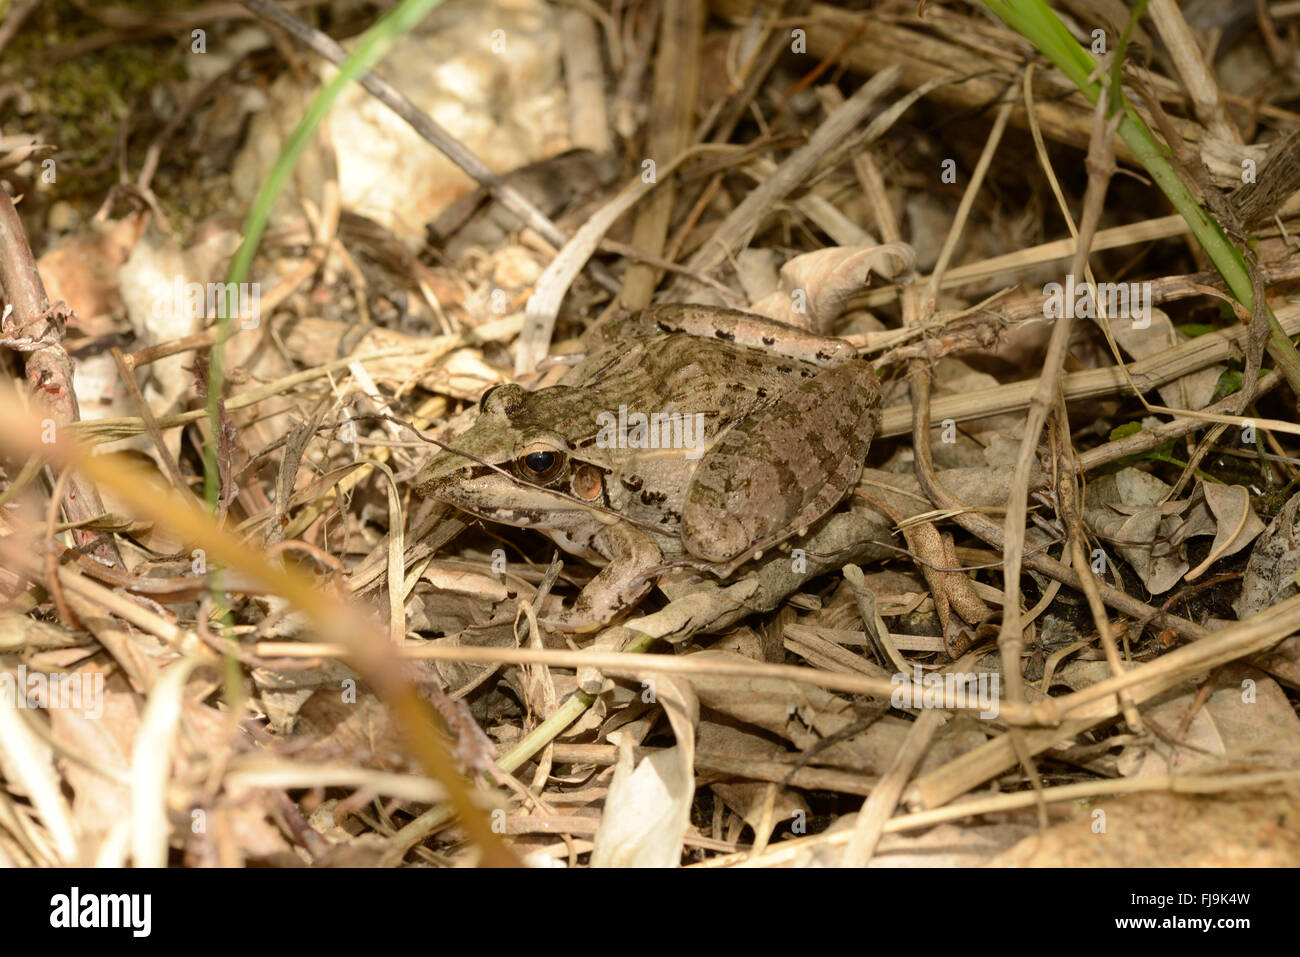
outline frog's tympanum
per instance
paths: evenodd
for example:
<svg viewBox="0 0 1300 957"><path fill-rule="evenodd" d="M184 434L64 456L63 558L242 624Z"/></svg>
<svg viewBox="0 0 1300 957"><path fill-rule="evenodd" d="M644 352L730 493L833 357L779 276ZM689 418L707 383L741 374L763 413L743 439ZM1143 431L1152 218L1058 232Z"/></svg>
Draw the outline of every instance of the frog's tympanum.
<svg viewBox="0 0 1300 957"><path fill-rule="evenodd" d="M420 470L417 492L453 504L488 521L541 530L567 551L604 566L560 618L546 622L563 630L586 631L602 625L645 595L662 565L685 562L724 577L764 550L808 529L835 507L856 482L879 418L882 395L871 364L856 358L851 344L742 312L699 306L670 305L649 308L628 319L604 324L591 334L587 356L556 385L531 392L515 384L498 385L482 395L478 420Z"/></svg>

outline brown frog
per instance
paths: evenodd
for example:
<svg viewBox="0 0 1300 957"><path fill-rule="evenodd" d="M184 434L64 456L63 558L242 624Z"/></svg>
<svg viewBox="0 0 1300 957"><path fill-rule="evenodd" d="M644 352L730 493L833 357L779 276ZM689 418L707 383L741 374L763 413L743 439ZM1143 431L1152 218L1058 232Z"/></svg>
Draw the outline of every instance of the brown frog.
<svg viewBox="0 0 1300 957"><path fill-rule="evenodd" d="M417 478L417 492L451 503L486 520L543 531L565 550L604 567L582 591L574 605L548 624L577 632L599 627L642 597L664 564L687 563L725 578L750 559L821 520L855 484L879 420L882 393L872 365L856 357L851 344L746 313L704 306L664 305L598 328L589 338L587 356L555 385L532 392L512 383L491 388L482 397L477 422L425 465Z"/></svg>

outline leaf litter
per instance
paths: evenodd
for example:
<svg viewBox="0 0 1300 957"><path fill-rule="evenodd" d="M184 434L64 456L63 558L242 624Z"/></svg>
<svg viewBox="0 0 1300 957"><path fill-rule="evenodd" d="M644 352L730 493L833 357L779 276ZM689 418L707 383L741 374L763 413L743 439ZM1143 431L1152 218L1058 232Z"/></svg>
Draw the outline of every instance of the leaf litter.
<svg viewBox="0 0 1300 957"><path fill-rule="evenodd" d="M1296 397L1267 359L1252 393L1242 392L1248 333L1152 188L1112 181L1089 261L1099 280L1149 284L1156 298L1146 323L1079 318L1059 370L1045 370L1044 298L1074 251L1055 215L1044 163L1082 205L1091 110L1045 62L1032 75L1039 147L1024 113L967 112L1022 84L1025 41L964 3L886 5L860 12L813 4L800 52L746 0L713 3L698 21L655 22L651 6L579 8L450 0L398 45L380 72L499 178L481 183L356 86L298 167L255 262L262 315L225 344L228 381L218 447L225 526L250 551L310 578L315 594L357 609L381 638L377 672L300 601L231 566L212 579L208 538L102 480L92 508L6 440L0 483L0 691L23 684L23 703L0 709L0 862L21 865L452 865L508 857L535 866L1273 865L1300 861L1296 814L1300 640ZM665 300L734 307L846 338L881 373L885 415L856 488L826 520L722 582L683 568L663 570L651 595L596 635L565 639L539 623L595 573L531 532L481 522L411 495L410 479L438 442L455 443L492 385L553 383L621 291L625 310ZM58 429L130 462L191 507L202 497L203 376L214 327L189 296L223 280L249 203L326 70L315 52L291 69L261 23L216 22L203 68L156 78L122 130L127 190L84 176L41 181L41 156L78 166L52 145L70 125L97 137L92 109L65 114L49 94L58 70L35 66L35 31L72 39L52 4L13 37L5 68L35 75L0 131L0 165L50 301L67 303L66 368L37 381L78 400ZM1228 122L1201 116L1179 78L1130 62L1134 77L1159 83L1169 131L1197 140L1220 189L1279 132L1300 128L1283 97L1214 62L1202 78L1218 87ZM1272 206L1251 190L1249 224L1261 288L1289 336L1299 334L1293 191L1284 163L1265 163ZM1001 538L1035 382L1060 374L1061 396L1029 463L1017 672L1010 675L995 643L1007 610ZM388 667L417 695L468 796L415 760L399 693L374 677ZM49 337L31 298L6 286L11 379L33 370ZM1216 56L1264 54L1254 23ZM738 83L713 91L707 78L734 46ZM113 41L167 60L176 50L125 33ZM326 14L323 22L347 48L358 26ZM1011 756L1011 733L1024 731L1031 767ZM1070 536L1082 534L1086 569L1071 560ZM1081 523L1071 526L1067 488L1078 488Z"/></svg>

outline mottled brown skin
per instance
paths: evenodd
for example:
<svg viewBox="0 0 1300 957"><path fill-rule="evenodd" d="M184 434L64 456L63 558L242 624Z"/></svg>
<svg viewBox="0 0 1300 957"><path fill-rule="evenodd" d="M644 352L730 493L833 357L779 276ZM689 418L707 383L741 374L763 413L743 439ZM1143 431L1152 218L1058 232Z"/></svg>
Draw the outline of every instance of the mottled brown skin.
<svg viewBox="0 0 1300 957"><path fill-rule="evenodd" d="M452 503L489 521L539 529L568 551L606 566L558 624L576 630L598 627L649 590L651 574L665 562L686 561L725 577L758 552L809 527L828 513L855 483L879 420L880 390L874 371L844 341L824 338L744 313L693 306L663 306L596 330L591 337L592 351L555 386L531 392L514 385L499 386L483 396L479 420L451 445L482 462L449 452L438 452L419 474L417 492ZM615 413L621 404L634 411L704 415L703 440L691 459L682 449L601 448L597 413ZM800 355L798 359L769 351L777 346ZM550 463L543 473L531 468L529 462Z"/></svg>
<svg viewBox="0 0 1300 957"><path fill-rule="evenodd" d="M823 371L784 394L779 402L759 410L722 436L699 464L687 494L682 523L683 546L690 555L721 566L720 574L727 574L752 555L815 523L835 506L856 482L879 421L881 399L877 376L868 362L852 361ZM845 428L811 430L807 423L836 402ZM774 488L782 491L774 500L767 494Z"/></svg>

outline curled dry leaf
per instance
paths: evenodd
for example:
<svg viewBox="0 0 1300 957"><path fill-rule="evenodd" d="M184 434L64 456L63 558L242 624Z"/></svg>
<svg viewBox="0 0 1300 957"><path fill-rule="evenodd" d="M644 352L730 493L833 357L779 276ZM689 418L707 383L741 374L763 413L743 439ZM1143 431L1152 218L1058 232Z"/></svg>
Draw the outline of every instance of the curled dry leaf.
<svg viewBox="0 0 1300 957"><path fill-rule="evenodd" d="M12 169L19 166L29 157L38 152L53 149L49 145L42 143L38 137L26 133L16 134L0 135L0 169Z"/></svg>
<svg viewBox="0 0 1300 957"><path fill-rule="evenodd" d="M875 273L891 278L912 268L915 256L910 247L901 243L864 247L838 247L820 250L796 257L781 267L779 288L754 304L752 311L773 319L821 332L829 331L852 297L862 291L871 275Z"/></svg>
<svg viewBox="0 0 1300 957"><path fill-rule="evenodd" d="M1158 479L1133 467L1102 478L1090 485L1084 520L1088 530L1102 540L1114 543L1117 550L1139 576L1150 594L1160 594L1170 589L1183 577L1189 566L1181 550L1169 539L1181 521L1174 515L1168 514L1179 506L1172 502L1173 508L1162 507L1161 503L1170 486Z"/></svg>
<svg viewBox="0 0 1300 957"><path fill-rule="evenodd" d="M1191 581L1197 578L1216 561L1233 554L1250 544L1264 529L1263 523L1253 511L1248 490L1241 486L1229 486L1203 482L1202 489L1206 503L1217 519L1218 525L1210 552L1201 564L1187 573L1186 580Z"/></svg>
<svg viewBox="0 0 1300 957"><path fill-rule="evenodd" d="M1201 482L1191 497L1178 503L1163 500L1171 486L1138 469L1129 468L1097 480L1090 487L1084 519L1089 532L1113 544L1153 595L1168 591L1183 579L1194 580L1215 562L1246 547L1264 528L1252 509L1249 491L1243 487ZM1185 556L1185 542L1191 538L1213 534L1214 541L1208 556L1194 571Z"/></svg>

